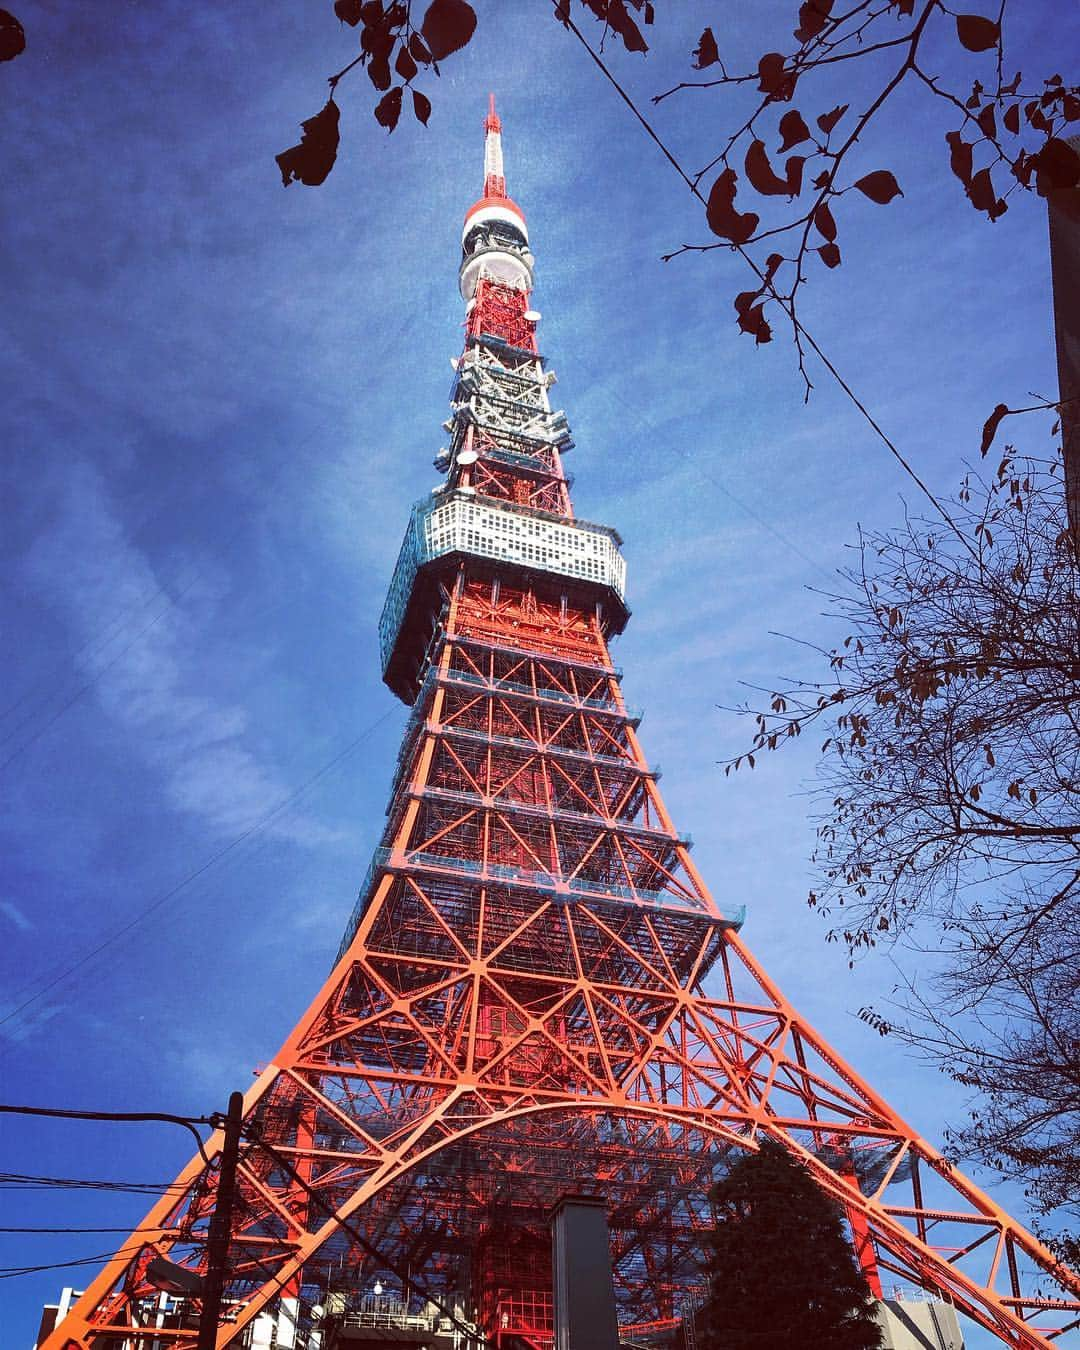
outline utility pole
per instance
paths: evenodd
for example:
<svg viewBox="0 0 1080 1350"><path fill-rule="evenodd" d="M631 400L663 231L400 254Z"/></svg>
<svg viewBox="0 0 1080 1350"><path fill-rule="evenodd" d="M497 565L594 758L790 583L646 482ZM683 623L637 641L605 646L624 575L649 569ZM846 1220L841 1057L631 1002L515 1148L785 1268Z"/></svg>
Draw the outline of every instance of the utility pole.
<svg viewBox="0 0 1080 1350"><path fill-rule="evenodd" d="M1047 195L1054 318L1059 386L1060 416L1068 523L1075 540L1080 541L1080 184L1071 187L1053 189ZM1068 138L1066 144L1080 156L1080 136Z"/></svg>
<svg viewBox="0 0 1080 1350"><path fill-rule="evenodd" d="M232 1222L232 1214L243 1113L243 1095L239 1092L232 1092L224 1127L224 1140L221 1157L216 1205L210 1224L207 1252L208 1260L196 1350L215 1350Z"/></svg>

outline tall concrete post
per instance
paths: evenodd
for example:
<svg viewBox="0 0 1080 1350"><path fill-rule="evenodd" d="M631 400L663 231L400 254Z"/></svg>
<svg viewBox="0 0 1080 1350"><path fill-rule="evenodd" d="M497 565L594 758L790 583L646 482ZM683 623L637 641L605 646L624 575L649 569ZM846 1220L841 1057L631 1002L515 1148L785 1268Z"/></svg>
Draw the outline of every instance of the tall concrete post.
<svg viewBox="0 0 1080 1350"><path fill-rule="evenodd" d="M566 1193L554 1208L551 1219L553 1260L554 1350L618 1350L619 1343L605 1202L596 1197Z"/></svg>

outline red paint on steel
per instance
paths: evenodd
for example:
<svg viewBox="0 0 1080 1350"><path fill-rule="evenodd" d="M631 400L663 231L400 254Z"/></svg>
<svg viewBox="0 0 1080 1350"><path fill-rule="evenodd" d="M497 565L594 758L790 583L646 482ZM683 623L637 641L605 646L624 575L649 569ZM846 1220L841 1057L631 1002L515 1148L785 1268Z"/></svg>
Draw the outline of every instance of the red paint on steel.
<svg viewBox="0 0 1080 1350"><path fill-rule="evenodd" d="M307 1305L369 1290L376 1276L422 1304L424 1288L481 1325L491 1344L550 1350L551 1315L546 1213L561 1193L580 1188L607 1197L617 1294L627 1325L670 1326L699 1294L702 1238L710 1223L706 1194L732 1150L754 1148L763 1135L781 1141L847 1213L862 1264L876 1282L882 1269L946 1298L1016 1350L1051 1350L1055 1331L1080 1316L1080 1284L1039 1242L887 1105L791 1005L750 953L706 887L666 809L608 651L609 624L595 589L518 563L465 556L447 564L413 635L427 653L414 711L404 738L385 830L352 942L244 1103L249 1134L240 1158L220 1347L231 1344L284 1291ZM223 1143L220 1134L188 1165L45 1346L193 1345L194 1331L146 1327L147 1266L156 1255L200 1269ZM557 444L493 414L489 424L455 424L456 445L478 452L450 476L486 499L569 519L571 504ZM542 379L527 294L482 275L467 323L465 351L528 391ZM290 1162L303 1188L256 1142L260 1136ZM852 1159L865 1153L878 1163L860 1173Z"/></svg>

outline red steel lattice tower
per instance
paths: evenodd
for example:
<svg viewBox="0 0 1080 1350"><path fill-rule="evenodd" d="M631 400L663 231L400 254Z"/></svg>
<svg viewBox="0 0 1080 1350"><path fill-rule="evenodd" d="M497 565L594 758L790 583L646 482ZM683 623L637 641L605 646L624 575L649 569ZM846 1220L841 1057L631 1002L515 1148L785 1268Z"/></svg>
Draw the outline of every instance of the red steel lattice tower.
<svg viewBox="0 0 1080 1350"><path fill-rule="evenodd" d="M699 1244L710 1182L734 1150L777 1137L845 1209L860 1260L878 1293L883 1272L935 1292L1019 1350L1046 1350L1080 1319L1080 1284L1044 1247L895 1114L790 1005L738 937L741 918L712 899L664 805L607 647L628 621L617 532L574 517L562 458L572 445L565 417L549 405L552 377L537 349L527 222L506 191L495 102L487 115L484 194L465 215L460 285L466 306L465 341L455 367L448 446L435 459L445 480L413 510L379 626L385 683L410 706L383 834L329 979L248 1094L218 1347L245 1342L272 1309L278 1347L311 1344L312 1307L393 1278L402 1305L418 1311L429 1296L504 1350L551 1347L551 1274L546 1212L562 1192L582 1189L606 1198L620 1316L640 1336L673 1328L701 1281ZM154 1208L45 1345L51 1350L193 1346L197 1297L166 1331L153 1315L156 1260L202 1269L223 1141L219 1132Z"/></svg>

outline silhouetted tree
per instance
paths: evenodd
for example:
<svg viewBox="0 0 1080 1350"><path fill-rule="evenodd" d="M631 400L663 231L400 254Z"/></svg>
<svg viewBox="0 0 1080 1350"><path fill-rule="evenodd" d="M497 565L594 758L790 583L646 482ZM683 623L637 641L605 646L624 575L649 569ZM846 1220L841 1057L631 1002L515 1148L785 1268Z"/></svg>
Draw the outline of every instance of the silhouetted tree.
<svg viewBox="0 0 1080 1350"><path fill-rule="evenodd" d="M781 1145L765 1139L757 1152L742 1154L711 1193L716 1228L710 1238L709 1297L694 1319L698 1344L705 1350L874 1350L882 1344L882 1331L874 1316L874 1301L846 1236L840 1210Z"/></svg>
<svg viewBox="0 0 1080 1350"><path fill-rule="evenodd" d="M835 650L821 652L828 673L777 688L757 710L753 752L778 748L811 727L823 731L817 862L821 878L808 899L830 922L829 938L846 942L850 957L880 944L899 942L934 956L921 964L921 982L899 985L893 1011L862 1010L880 1032L902 1035L976 1095L969 1125L953 1135L953 1146L1027 1182L1034 1206L1060 1224L1075 1223L1080 1185L1080 570L1076 535L1068 528L1059 462L1016 461L1009 451L988 480L970 473L947 520L909 519L901 529L864 537L845 592L830 599L848 634ZM1045 1234L1065 1260L1079 1256L1076 1233ZM729 771L752 763L745 754L728 765Z"/></svg>

